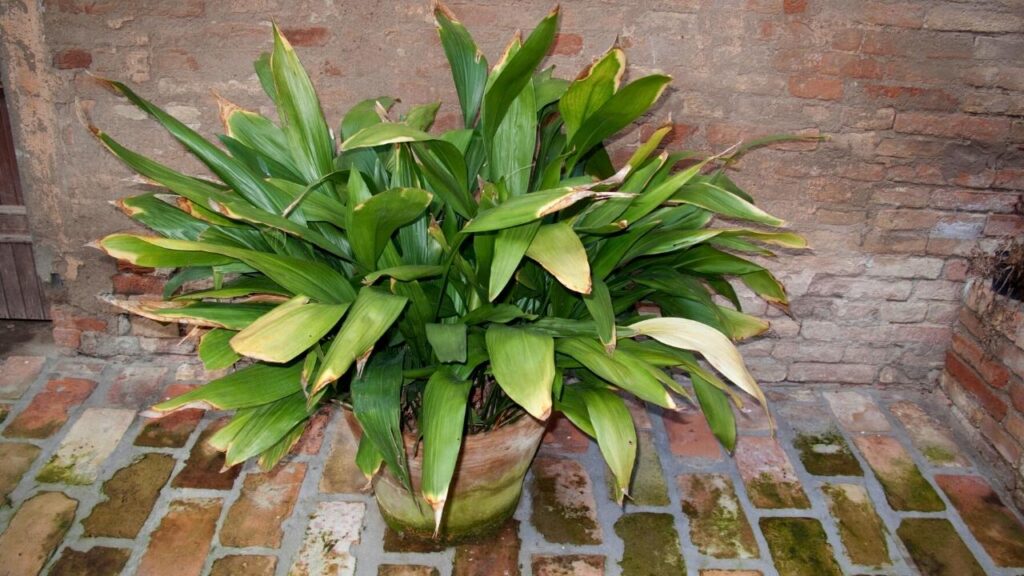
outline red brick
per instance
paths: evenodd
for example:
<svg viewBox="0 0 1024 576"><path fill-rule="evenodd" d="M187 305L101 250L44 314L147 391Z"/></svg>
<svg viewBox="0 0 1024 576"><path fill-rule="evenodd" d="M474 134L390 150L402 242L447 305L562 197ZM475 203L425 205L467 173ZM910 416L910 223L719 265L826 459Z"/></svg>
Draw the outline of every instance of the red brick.
<svg viewBox="0 0 1024 576"><path fill-rule="evenodd" d="M577 34L567 33L560 33L555 36L554 44L551 50L551 54L560 55L567 55L571 56L581 54L583 46L583 40L581 36Z"/></svg>
<svg viewBox="0 0 1024 576"><path fill-rule="evenodd" d="M945 369L962 387L976 398L990 415L998 421L1002 420L1008 412L1008 408L1005 402L990 390L983 380L955 354L951 352L946 355Z"/></svg>
<svg viewBox="0 0 1024 576"><path fill-rule="evenodd" d="M561 414L557 414L549 420L543 442L544 447L557 451L573 453L582 453L587 451L590 442L586 435Z"/></svg>
<svg viewBox="0 0 1024 576"><path fill-rule="evenodd" d="M161 366L147 365L129 365L121 368L107 394L107 405L139 409L147 408L158 400L163 389L163 382L167 372L167 368Z"/></svg>
<svg viewBox="0 0 1024 576"><path fill-rule="evenodd" d="M494 574L515 575L520 573L518 559L521 543L518 531L518 521L510 520L491 536L456 547L454 554L452 576L489 576Z"/></svg>
<svg viewBox="0 0 1024 576"><path fill-rule="evenodd" d="M53 64L56 68L64 70L77 69L86 69L90 67L92 63L92 56L90 52L86 50L78 48L63 50L54 54L53 60Z"/></svg>
<svg viewBox="0 0 1024 576"><path fill-rule="evenodd" d="M783 9L785 14L796 14L805 12L807 7L807 0L783 0Z"/></svg>
<svg viewBox="0 0 1024 576"><path fill-rule="evenodd" d="M853 78L878 79L884 76L882 64L875 59L841 52L831 52L823 55L820 69L822 73Z"/></svg>
<svg viewBox="0 0 1024 576"><path fill-rule="evenodd" d="M1016 215L1008 215L994 214L989 217L984 229L985 236L997 236L1002 237L1019 236L1024 233L1024 216Z"/></svg>
<svg viewBox="0 0 1024 576"><path fill-rule="evenodd" d="M1009 463L1015 467L1020 463L1021 457L1021 444L1004 430L1004 429L996 420L989 416L983 416L980 423L980 429L984 437L990 441L998 453Z"/></svg>
<svg viewBox="0 0 1024 576"><path fill-rule="evenodd" d="M991 191L980 191L965 189L948 189L944 188L935 190L931 196L930 205L935 208L939 209L1006 214L1014 212L1019 201L1019 195L1012 193L1003 193Z"/></svg>
<svg viewBox="0 0 1024 576"><path fill-rule="evenodd" d="M30 404L6 428L4 435L10 437L46 439L62 427L67 420L71 410L85 401L96 387L96 382L84 379L62 379L49 381L44 389L35 396Z"/></svg>
<svg viewBox="0 0 1024 576"><path fill-rule="evenodd" d="M944 90L937 89L875 84L868 84L863 87L867 96L884 104L895 106L901 108L918 108L945 111L955 111L959 105L958 99Z"/></svg>
<svg viewBox="0 0 1024 576"><path fill-rule="evenodd" d="M992 185L997 188L1004 188L1016 190L1024 190L1024 169L1005 168L997 171Z"/></svg>
<svg viewBox="0 0 1024 576"><path fill-rule="evenodd" d="M147 453L127 466L115 472L113 476L103 484L102 492L107 498L95 506L88 517L82 521L85 537L108 537L133 539L137 537L144 524L149 517L163 487L169 478L175 464L175 459L168 454Z"/></svg>
<svg viewBox="0 0 1024 576"><path fill-rule="evenodd" d="M72 325L77 329L83 331L89 331L102 332L107 329L108 323L106 319L87 316L76 316L72 315L71 320Z"/></svg>
<svg viewBox="0 0 1024 576"><path fill-rule="evenodd" d="M292 513L306 472L306 464L294 462L276 467L268 472L250 474L245 478L240 496L230 508L220 533L220 540L223 545L234 547L247 547L254 546L276 548L280 546L283 537L282 524Z"/></svg>
<svg viewBox="0 0 1024 576"><path fill-rule="evenodd" d="M675 411L668 411L664 414L663 419L668 436L672 453L677 457L719 459L723 456L719 445L702 413L687 405Z"/></svg>
<svg viewBox="0 0 1024 576"><path fill-rule="evenodd" d="M111 277L114 293L120 295L150 295L157 296L162 295L164 284L164 279L155 276L124 273L120 273Z"/></svg>
<svg viewBox="0 0 1024 576"><path fill-rule="evenodd" d="M838 100L842 98L843 92L843 86L842 81L838 79L816 76L799 75L801 76L790 76L788 83L790 94L798 98L832 100Z"/></svg>
<svg viewBox="0 0 1024 576"><path fill-rule="evenodd" d="M1010 374L1006 367L996 358L983 350L972 338L956 332L952 339L952 349L981 375L988 384L997 388L1004 388L1008 385Z"/></svg>
<svg viewBox="0 0 1024 576"><path fill-rule="evenodd" d="M904 28L921 28L924 21L924 6L917 4L897 4L877 2L862 3L864 21L874 24Z"/></svg>
<svg viewBox="0 0 1024 576"><path fill-rule="evenodd" d="M967 275L968 265L966 260L958 259L954 259L946 262L942 275L943 278L953 281L964 281Z"/></svg>
<svg viewBox="0 0 1024 576"><path fill-rule="evenodd" d="M937 158L942 156L948 147L948 142L929 139L914 139L905 137L883 139L876 148L875 153L880 156L889 156L899 158Z"/></svg>
<svg viewBox="0 0 1024 576"><path fill-rule="evenodd" d="M1024 412L1024 384L1016 380L1010 384L1009 392L1012 402L1015 409L1020 412Z"/></svg>
<svg viewBox="0 0 1024 576"><path fill-rule="evenodd" d="M222 505L222 501L218 499L195 499L193 500L176 500L171 502L167 513L151 536L148 548L144 554L136 574L140 576L182 576L200 574L211 544Z"/></svg>
<svg viewBox="0 0 1024 576"><path fill-rule="evenodd" d="M0 399L19 399L38 376L46 362L46 358L41 356L17 356L13 355L7 357L0 368Z"/></svg>
<svg viewBox="0 0 1024 576"><path fill-rule="evenodd" d="M689 124L676 123L672 123L670 132L662 139L659 149L675 149L681 146L698 130L698 126ZM659 126L651 124L646 124L641 127L640 138L643 141L647 141Z"/></svg>
<svg viewBox="0 0 1024 576"><path fill-rule="evenodd" d="M903 112L897 114L894 129L897 132L918 134L992 142L997 142L1005 140L1009 133L1009 120L1005 118L992 118L973 116L961 114L940 114L920 112Z"/></svg>
<svg viewBox="0 0 1024 576"><path fill-rule="evenodd" d="M831 47L835 50L851 52L859 51L864 35L862 30L852 28L837 31L833 34Z"/></svg>
<svg viewBox="0 0 1024 576"><path fill-rule="evenodd" d="M329 39L331 34L329 29L325 27L315 26L313 27L288 27L282 28L282 32L291 44L295 46L324 46Z"/></svg>
<svg viewBox="0 0 1024 576"><path fill-rule="evenodd" d="M212 423L203 431L193 446L184 467L172 481L172 486L176 488L194 488L212 490L230 490L241 470L241 464L224 470L225 458L224 454L208 444L210 438L229 421L225 418Z"/></svg>
<svg viewBox="0 0 1024 576"><path fill-rule="evenodd" d="M81 343L81 331L76 329L55 327L52 331L53 341L59 347L66 348L74 350L79 348Z"/></svg>

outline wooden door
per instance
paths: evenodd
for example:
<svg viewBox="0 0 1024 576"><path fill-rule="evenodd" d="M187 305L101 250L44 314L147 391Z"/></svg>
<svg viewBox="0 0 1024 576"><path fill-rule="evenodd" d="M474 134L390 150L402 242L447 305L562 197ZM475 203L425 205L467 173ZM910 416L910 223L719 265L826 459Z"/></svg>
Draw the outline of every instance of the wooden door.
<svg viewBox="0 0 1024 576"><path fill-rule="evenodd" d="M48 319L48 308L43 297L42 287L35 270L31 239L17 166L11 127L3 85L0 83L0 319L26 319L43 320Z"/></svg>

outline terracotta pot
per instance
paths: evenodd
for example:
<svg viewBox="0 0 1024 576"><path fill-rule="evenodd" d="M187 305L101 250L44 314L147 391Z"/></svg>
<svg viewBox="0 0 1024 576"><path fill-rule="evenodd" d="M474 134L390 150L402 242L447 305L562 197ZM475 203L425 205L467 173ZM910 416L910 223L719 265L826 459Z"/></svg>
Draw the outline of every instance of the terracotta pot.
<svg viewBox="0 0 1024 576"><path fill-rule="evenodd" d="M465 439L449 492L438 539L449 543L480 535L501 526L514 512L522 491L525 475L540 444L545 428L544 424L525 414L513 423L485 433L470 435ZM420 495L420 482L422 466L422 450L415 457L416 439L406 434L405 441L412 481L415 495L411 495L385 467L378 475L374 491L381 514L390 527L406 536L433 540L434 520L432 508ZM346 410L347 421L355 430L359 423Z"/></svg>

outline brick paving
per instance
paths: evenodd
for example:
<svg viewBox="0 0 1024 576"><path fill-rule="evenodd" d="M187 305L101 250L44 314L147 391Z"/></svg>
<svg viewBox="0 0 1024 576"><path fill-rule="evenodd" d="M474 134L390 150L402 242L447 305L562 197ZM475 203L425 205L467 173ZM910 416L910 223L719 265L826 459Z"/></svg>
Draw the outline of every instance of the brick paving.
<svg viewBox="0 0 1024 576"><path fill-rule="evenodd" d="M747 407L739 415L740 433L736 458L727 457L689 408L673 414L632 408L639 430L640 454L631 496L624 508L615 505L598 447L560 420L553 422L527 481L516 516L492 538L448 548L405 540L386 528L352 460L355 441L338 409L325 409L288 458L268 473L251 463L222 471L224 459L202 442L224 423L224 414L196 411L162 421L146 420L135 411L146 403L196 384L203 371L165 359L124 363L89 359L15 356L0 378L5 416L0 425L0 575L62 575L288 575L468 576L501 575L569 576L690 574L695 576L812 575L844 574L1013 575L1024 573L1024 522L981 461L959 437L942 392L913 389L774 385L768 393L779 428L772 438L764 412Z"/></svg>

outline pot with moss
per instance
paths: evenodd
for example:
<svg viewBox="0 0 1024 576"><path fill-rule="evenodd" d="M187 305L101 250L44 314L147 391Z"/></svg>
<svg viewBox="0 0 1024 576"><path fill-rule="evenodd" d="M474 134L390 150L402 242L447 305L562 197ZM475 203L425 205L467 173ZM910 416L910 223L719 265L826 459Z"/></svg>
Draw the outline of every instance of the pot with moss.
<svg viewBox="0 0 1024 576"><path fill-rule="evenodd" d="M728 175L728 169L750 148L786 137L740 145L716 155L659 150L670 125L660 126L621 163L613 163L604 143L646 113L669 85L670 77L656 73L624 83L625 54L615 45L569 82L541 66L555 38L560 13L552 11L525 38L517 34L492 66L451 12L438 5L435 19L458 97L463 126L439 134L430 130L440 104L419 104L398 112L393 97L370 98L351 107L333 132L296 53L275 26L272 51L255 61L257 76L277 110L278 122L222 100L223 135L216 146L119 81L105 83L148 114L206 166L213 177L182 174L125 147L97 127L92 132L115 155L160 189L119 201L120 209L153 232L110 234L97 244L112 257L141 266L176 269L162 301L110 301L138 315L202 328L197 354L209 369L237 368L230 374L152 408L157 416L195 405L234 412L232 421L210 439L232 465L254 457L268 469L288 454L319 406L330 401L348 406L361 431L356 464L375 483L380 512L398 530L452 541L498 525L513 512L546 421L557 411L597 442L613 476L619 501L627 494L636 455L636 433L624 395L671 410L681 401L699 404L719 440L731 451L736 439L731 403L741 402L736 387L763 404L764 398L733 343L766 331L768 322L741 312L733 283L739 282L775 306L787 306L785 290L770 272L744 255L770 255L772 247L803 248L804 241L759 207ZM642 314L648 303L659 307L661 315Z"/></svg>

